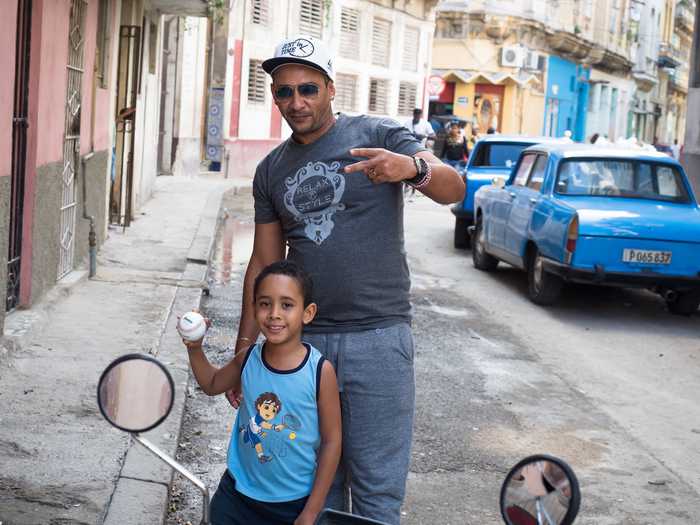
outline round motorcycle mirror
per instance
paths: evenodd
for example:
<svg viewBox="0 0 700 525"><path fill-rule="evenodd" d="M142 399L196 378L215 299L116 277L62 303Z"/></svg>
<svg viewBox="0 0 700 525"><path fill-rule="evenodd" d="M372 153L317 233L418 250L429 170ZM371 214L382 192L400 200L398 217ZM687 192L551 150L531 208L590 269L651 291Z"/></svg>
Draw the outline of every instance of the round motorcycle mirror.
<svg viewBox="0 0 700 525"><path fill-rule="evenodd" d="M139 354L129 354L117 358L105 369L100 378L97 391L98 405L102 414L109 423L121 430L132 433L145 432L154 428L164 421L169 414L174 402L174 385L171 375L161 363L150 356Z"/></svg>
<svg viewBox="0 0 700 525"><path fill-rule="evenodd" d="M546 455L535 455L523 459L510 470L502 486L500 497L501 514L506 524L511 525L569 525L573 523L580 507L580 491L578 481L571 467L561 459Z"/></svg>

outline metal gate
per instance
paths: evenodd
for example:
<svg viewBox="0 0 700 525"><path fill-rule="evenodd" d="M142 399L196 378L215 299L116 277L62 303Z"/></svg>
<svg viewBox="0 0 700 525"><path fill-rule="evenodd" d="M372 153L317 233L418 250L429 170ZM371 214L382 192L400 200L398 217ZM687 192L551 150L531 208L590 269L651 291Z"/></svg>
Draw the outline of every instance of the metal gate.
<svg viewBox="0 0 700 525"><path fill-rule="evenodd" d="M79 166L80 143L81 94L83 71L84 23L87 0L72 0L71 5L69 33L69 56L67 68L68 79L67 84L63 155L62 190L62 202L60 214L60 254L58 271L59 280L73 269L76 211L76 188L75 179Z"/></svg>
<svg viewBox="0 0 700 525"><path fill-rule="evenodd" d="M110 196L110 223L121 225L125 227L129 226L132 218L133 160L134 144L136 96L137 96L141 30L140 26L121 26L120 31L118 66L117 77L117 97L116 106L117 110L116 127L115 161Z"/></svg>
<svg viewBox="0 0 700 525"><path fill-rule="evenodd" d="M22 239L24 190L25 178L27 133L28 123L28 98L32 0L20 0L18 5L15 67L14 106L13 111L12 134L12 157L8 259L7 274L7 291L5 307L7 311L14 309L19 301Z"/></svg>

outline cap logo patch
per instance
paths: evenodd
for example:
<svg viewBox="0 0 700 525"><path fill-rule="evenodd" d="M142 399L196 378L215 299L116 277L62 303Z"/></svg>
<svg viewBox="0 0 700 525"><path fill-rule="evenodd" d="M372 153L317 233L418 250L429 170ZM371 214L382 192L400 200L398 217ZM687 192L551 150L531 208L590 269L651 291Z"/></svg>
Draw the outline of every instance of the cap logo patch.
<svg viewBox="0 0 700 525"><path fill-rule="evenodd" d="M302 38L284 44L281 50L281 55L289 55L298 58L304 58L308 57L314 53L314 46L310 41Z"/></svg>

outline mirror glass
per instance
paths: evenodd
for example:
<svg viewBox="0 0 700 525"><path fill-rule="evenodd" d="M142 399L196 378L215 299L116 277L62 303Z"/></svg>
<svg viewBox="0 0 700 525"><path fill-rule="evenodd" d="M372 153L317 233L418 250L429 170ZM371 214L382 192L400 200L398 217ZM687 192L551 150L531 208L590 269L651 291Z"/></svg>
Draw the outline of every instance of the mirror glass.
<svg viewBox="0 0 700 525"><path fill-rule="evenodd" d="M148 356L135 354L117 358L102 374L98 387L98 403L103 416L115 427L130 432L142 432L152 429L163 421L169 413L174 399L174 388L171 376L162 364Z"/></svg>
<svg viewBox="0 0 700 525"><path fill-rule="evenodd" d="M555 458L549 459L534 456L531 460L522 462L512 469L505 482L501 495L501 510L506 523L513 525L566 525L572 523L577 512L580 496L577 482L570 468L563 462Z"/></svg>

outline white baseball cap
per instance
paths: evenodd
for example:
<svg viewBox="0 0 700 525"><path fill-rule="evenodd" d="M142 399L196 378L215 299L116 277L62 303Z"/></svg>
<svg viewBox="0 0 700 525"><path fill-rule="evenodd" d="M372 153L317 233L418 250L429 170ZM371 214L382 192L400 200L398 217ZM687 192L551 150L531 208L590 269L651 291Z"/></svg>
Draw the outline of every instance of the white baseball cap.
<svg viewBox="0 0 700 525"><path fill-rule="evenodd" d="M334 80L334 71L332 59L327 47L323 42L313 37L306 35L297 35L284 41L276 47L274 57L264 61L262 65L263 70L269 74L272 75L275 70L284 65L291 64L299 64L314 68L320 71L326 75L332 80Z"/></svg>

